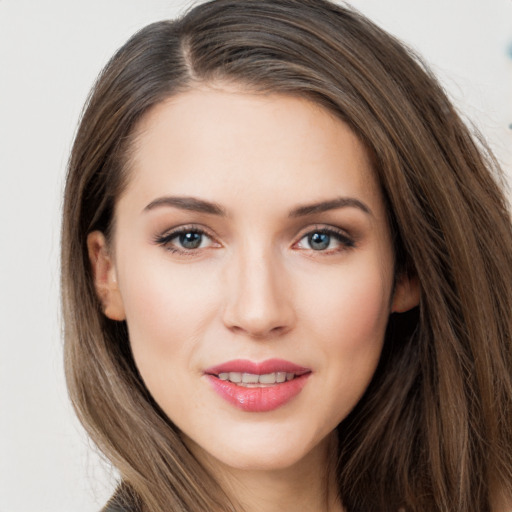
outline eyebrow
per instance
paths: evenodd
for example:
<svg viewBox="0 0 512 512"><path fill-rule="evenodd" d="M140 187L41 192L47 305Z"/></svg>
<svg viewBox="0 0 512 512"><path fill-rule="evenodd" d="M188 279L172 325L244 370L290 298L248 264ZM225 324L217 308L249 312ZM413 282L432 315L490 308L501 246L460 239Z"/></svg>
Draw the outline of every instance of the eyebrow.
<svg viewBox="0 0 512 512"><path fill-rule="evenodd" d="M164 196L151 201L142 211L149 211L159 207L167 206L185 210L226 217L227 213L225 209L216 203L207 201L192 197L170 196ZM343 197L333 199L299 206L290 211L289 217L294 218L312 215L335 209L350 207L359 209L369 215L373 215L370 209L366 204L355 198Z"/></svg>
<svg viewBox="0 0 512 512"><path fill-rule="evenodd" d="M159 207L166 206L178 208L184 210L194 211L202 213L212 214L213 215L226 216L226 211L219 205L215 203L191 197L185 197L168 196L155 199L146 206L143 211L148 211Z"/></svg>
<svg viewBox="0 0 512 512"><path fill-rule="evenodd" d="M292 210L289 215L292 218L306 216L324 212L335 209L348 207L357 208L361 210L368 215L372 215L372 212L366 204L355 198L347 197L340 197L333 199L319 202L307 205L300 206Z"/></svg>

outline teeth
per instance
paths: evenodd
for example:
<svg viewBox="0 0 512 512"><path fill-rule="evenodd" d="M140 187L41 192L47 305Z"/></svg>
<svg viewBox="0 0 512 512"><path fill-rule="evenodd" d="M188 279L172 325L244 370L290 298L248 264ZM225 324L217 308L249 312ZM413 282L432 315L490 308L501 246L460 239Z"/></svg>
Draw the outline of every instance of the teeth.
<svg viewBox="0 0 512 512"><path fill-rule="evenodd" d="M276 382L277 378L276 373L271 373L269 374L260 375L259 378L259 383L264 384L273 384Z"/></svg>
<svg viewBox="0 0 512 512"><path fill-rule="evenodd" d="M277 372L276 377L276 381L277 383L281 383L286 381L286 372Z"/></svg>
<svg viewBox="0 0 512 512"><path fill-rule="evenodd" d="M254 384L258 383L259 379L259 375L246 373L243 373L242 376L242 382L245 384Z"/></svg>
<svg viewBox="0 0 512 512"><path fill-rule="evenodd" d="M292 380L295 376L295 373L277 372L260 375L247 373L235 372L225 372L219 374L218 377L220 380L227 381L248 387L260 384L265 385L271 385L277 383L281 383Z"/></svg>

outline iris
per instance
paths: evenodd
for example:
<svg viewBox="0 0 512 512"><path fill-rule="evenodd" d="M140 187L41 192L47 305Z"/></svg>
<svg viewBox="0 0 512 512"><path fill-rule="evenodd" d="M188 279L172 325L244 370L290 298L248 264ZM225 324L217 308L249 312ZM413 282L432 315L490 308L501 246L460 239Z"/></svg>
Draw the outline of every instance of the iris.
<svg viewBox="0 0 512 512"><path fill-rule="evenodd" d="M329 234L316 232L308 235L308 242L310 246L313 250L323 250L329 247L330 242L330 238L331 238Z"/></svg>
<svg viewBox="0 0 512 512"><path fill-rule="evenodd" d="M184 233L181 233L178 238L179 238L179 242L182 247L186 249L195 249L201 246L202 238L202 234L197 232L188 232Z"/></svg>

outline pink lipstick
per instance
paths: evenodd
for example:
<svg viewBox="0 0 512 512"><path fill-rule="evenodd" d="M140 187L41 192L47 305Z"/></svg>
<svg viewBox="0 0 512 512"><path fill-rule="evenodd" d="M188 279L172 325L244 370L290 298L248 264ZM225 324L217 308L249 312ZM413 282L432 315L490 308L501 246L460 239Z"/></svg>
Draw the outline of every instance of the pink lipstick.
<svg viewBox="0 0 512 512"><path fill-rule="evenodd" d="M246 360L234 360L209 368L204 372L214 391L229 403L240 409L249 412L266 412L279 408L287 403L300 393L311 374L311 370L284 360L276 359L271 359L258 363Z"/></svg>

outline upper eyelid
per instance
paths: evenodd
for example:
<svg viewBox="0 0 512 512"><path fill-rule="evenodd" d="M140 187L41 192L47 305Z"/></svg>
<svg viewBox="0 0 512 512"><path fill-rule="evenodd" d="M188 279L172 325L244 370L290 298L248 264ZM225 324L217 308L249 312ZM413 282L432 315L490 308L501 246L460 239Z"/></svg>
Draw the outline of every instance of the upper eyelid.
<svg viewBox="0 0 512 512"><path fill-rule="evenodd" d="M346 237L347 238L354 238L348 230L335 226L327 224L316 224L313 226L309 226L300 230L297 236L298 241L307 235L316 232L324 232L338 234Z"/></svg>
<svg viewBox="0 0 512 512"><path fill-rule="evenodd" d="M211 230L204 226L199 224L192 224L188 225L182 225L166 229L156 236L160 238L172 236L176 236L182 233L191 232L195 232L203 234L211 238L216 238L216 236Z"/></svg>

